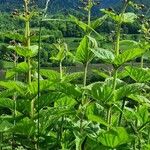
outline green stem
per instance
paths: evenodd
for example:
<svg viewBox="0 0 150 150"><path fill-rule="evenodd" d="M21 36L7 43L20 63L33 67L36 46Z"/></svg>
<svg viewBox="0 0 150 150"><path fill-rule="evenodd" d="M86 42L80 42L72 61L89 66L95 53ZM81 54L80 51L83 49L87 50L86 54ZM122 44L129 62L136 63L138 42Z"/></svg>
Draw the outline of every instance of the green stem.
<svg viewBox="0 0 150 150"><path fill-rule="evenodd" d="M110 105L107 110L107 121L108 125L111 125L111 115L112 107ZM107 130L109 130L109 127L107 127Z"/></svg>
<svg viewBox="0 0 150 150"><path fill-rule="evenodd" d="M28 58L28 65L29 69L28 74L28 84L31 84L31 60L32 59Z"/></svg>
<svg viewBox="0 0 150 150"><path fill-rule="evenodd" d="M40 139L39 140L40 134L40 119L39 121L40 115L39 113L40 109L40 61L41 47L41 38L42 28L41 23L42 19L40 19L39 33L39 37L38 41L39 39L38 48L38 71L37 69L38 75L38 107L37 112L38 116L37 125L37 149L41 148L40 147L39 143Z"/></svg>
<svg viewBox="0 0 150 150"><path fill-rule="evenodd" d="M84 66L84 79L83 86L85 87L87 83L87 78L88 66L88 61Z"/></svg>
<svg viewBox="0 0 150 150"><path fill-rule="evenodd" d="M34 117L34 107L35 99L32 99L31 104L31 114L30 115L32 120Z"/></svg>
<svg viewBox="0 0 150 150"><path fill-rule="evenodd" d="M3 134L4 133L0 132L0 150L2 150L3 146L2 147L3 141Z"/></svg>
<svg viewBox="0 0 150 150"><path fill-rule="evenodd" d="M63 76L63 71L62 62L61 60L59 65L60 73L60 80L62 80Z"/></svg>
<svg viewBox="0 0 150 150"><path fill-rule="evenodd" d="M125 105L125 101L127 100L123 99L121 110L119 118L118 125L119 127L121 124L121 123L123 112Z"/></svg>
<svg viewBox="0 0 150 150"><path fill-rule="evenodd" d="M145 67L144 66L144 59L142 55L141 60L141 68Z"/></svg>
<svg viewBox="0 0 150 150"><path fill-rule="evenodd" d="M83 128L83 123L84 115L84 111L83 107L86 102L85 94L85 90L82 95L82 100L81 105L82 109L81 107L81 112L80 127L80 132L82 136ZM83 87L85 87L87 83L87 78L88 66L89 62L87 61L84 65L84 76L83 83ZM91 22L91 7L88 11L88 25L90 28ZM82 143L81 141L79 145L78 144L79 147L75 149L82 150ZM91 1L91 0L88 0L88 4L90 7ZM86 33L89 34L91 33Z"/></svg>

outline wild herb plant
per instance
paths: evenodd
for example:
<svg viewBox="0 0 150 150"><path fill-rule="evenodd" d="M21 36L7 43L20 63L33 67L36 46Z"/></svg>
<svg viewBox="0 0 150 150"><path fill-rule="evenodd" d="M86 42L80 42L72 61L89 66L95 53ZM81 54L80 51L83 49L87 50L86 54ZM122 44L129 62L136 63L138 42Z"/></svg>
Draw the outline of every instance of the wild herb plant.
<svg viewBox="0 0 150 150"><path fill-rule="evenodd" d="M126 0L121 12L118 13L111 9L102 10L105 15L93 21L91 18L91 12L92 8L95 4L93 0L84 1L85 9L87 13L87 22L81 21L72 15L70 21L74 22L84 31L84 35L74 55L69 50L67 44L61 41L53 44L57 52L56 56L50 58L59 63L59 71L48 69L40 68L40 64L37 65L36 57L42 46L41 33L39 36L40 41L39 46L32 45L31 38L31 32L30 23L34 14L29 8L30 0L24 0L24 12L23 14L16 10L13 14L23 20L25 26L24 35L9 35L14 40L8 48L14 57L14 68L6 71L6 79L0 82L1 91L0 92L0 108L3 110L0 117L0 149L33 149L38 150L60 149L64 150L68 149L73 150L110 150L108 149L116 150L146 150L150 148L149 108L150 104L149 99L149 90L150 72L149 68L137 67L128 65L127 62L145 55L149 50L150 46L149 41L145 38L138 42L133 40L121 40L121 31L123 23L132 23L137 19L137 15L131 12L126 12L128 5L134 4L130 0ZM106 49L100 48L95 36L101 36L95 31L107 18L111 18L116 28L115 34L114 49ZM91 83L87 82L89 64L96 56L105 63L113 66L113 71L111 75L103 73L105 80ZM84 66L83 72L79 72L67 73L64 69L63 63L67 56ZM147 25L142 26L145 37L147 37ZM83 80L81 84L77 84L75 80L83 76ZM37 74L37 66L40 72ZM39 31L42 32L42 27Z"/></svg>

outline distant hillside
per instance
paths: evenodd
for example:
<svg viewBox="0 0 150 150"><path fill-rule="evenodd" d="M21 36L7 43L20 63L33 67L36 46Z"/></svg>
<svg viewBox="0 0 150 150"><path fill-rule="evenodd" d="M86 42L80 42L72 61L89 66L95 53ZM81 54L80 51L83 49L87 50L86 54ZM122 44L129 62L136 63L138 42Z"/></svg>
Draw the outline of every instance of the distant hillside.
<svg viewBox="0 0 150 150"><path fill-rule="evenodd" d="M54 13L63 12L67 10L67 11L72 10L78 11L78 7L80 4L80 0L51 0L49 7L49 12ZM21 8L23 5L23 0L0 0L0 11L4 11L9 12L16 8ZM100 1L100 5L95 7L93 12L96 13L97 13L100 8L104 8L111 7L119 8L119 7L124 0L98 0ZM46 0L32 0L30 1L35 1L35 4L40 8L44 8L45 6ZM142 3L148 8L146 9L150 8L150 0L135 0L135 2L140 3Z"/></svg>

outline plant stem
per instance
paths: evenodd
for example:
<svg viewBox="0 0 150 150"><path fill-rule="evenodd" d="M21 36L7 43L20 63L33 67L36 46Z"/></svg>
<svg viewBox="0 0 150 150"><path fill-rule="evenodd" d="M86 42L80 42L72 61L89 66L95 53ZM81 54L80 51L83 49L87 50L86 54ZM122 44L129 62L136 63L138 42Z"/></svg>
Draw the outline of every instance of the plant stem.
<svg viewBox="0 0 150 150"><path fill-rule="evenodd" d="M31 119L35 118L34 117L34 105L35 99L32 99L31 102Z"/></svg>
<svg viewBox="0 0 150 150"><path fill-rule="evenodd" d="M144 59L142 55L141 60L141 68L145 67L144 66Z"/></svg>
<svg viewBox="0 0 150 150"><path fill-rule="evenodd" d="M123 99L121 110L122 110L120 113L118 124L119 127L121 124L122 117L124 108L125 106L125 101L127 100Z"/></svg>
<svg viewBox="0 0 150 150"><path fill-rule="evenodd" d="M13 96L14 106L13 118L14 120L14 127L16 124L16 98L17 100L16 91ZM14 57L14 65L16 68L17 64L17 56L15 55L17 55L15 52ZM14 137L14 132L13 134L12 137L13 135L12 144L12 149L14 149L15 138ZM15 73L14 80L15 82L17 80L17 76Z"/></svg>
<svg viewBox="0 0 150 150"><path fill-rule="evenodd" d="M31 60L32 59L28 58L28 65L29 69L28 74L28 84L31 84Z"/></svg>
<svg viewBox="0 0 150 150"><path fill-rule="evenodd" d="M60 80L62 80L63 76L63 71L62 62L61 60L59 64L60 74Z"/></svg>
<svg viewBox="0 0 150 150"><path fill-rule="evenodd" d="M111 124L111 115L112 107L110 105L107 110L107 122L110 126ZM107 127L107 130L109 130L109 127Z"/></svg>
<svg viewBox="0 0 150 150"><path fill-rule="evenodd" d="M2 147L3 141L3 134L4 133L0 132L0 150L2 150L3 146Z"/></svg>
<svg viewBox="0 0 150 150"><path fill-rule="evenodd" d="M84 66L84 79L83 86L85 87L87 83L87 77L88 65L88 61Z"/></svg>
<svg viewBox="0 0 150 150"><path fill-rule="evenodd" d="M37 125L37 149L39 149L40 145L39 147L39 143L40 139L39 140L40 134L40 122L39 117L40 117L39 113L40 109L40 61L41 47L41 39L42 27L41 23L42 19L40 19L39 24L40 24L39 27L39 37L38 41L39 39L38 43L39 41L38 46L38 71L37 69L38 75L38 107L37 112L38 116Z"/></svg>
<svg viewBox="0 0 150 150"><path fill-rule="evenodd" d="M86 102L85 90L82 95L81 109L81 113L80 126L80 134L82 135L83 130L83 126L84 112L84 108L83 108ZM85 87L87 83L87 76L88 66L89 62L87 61L84 65L84 76L83 83L83 87ZM91 22L91 7L89 7L88 12L88 25L90 28ZM76 149L81 150L82 150L82 143L84 142L80 142L79 146L78 144L79 147L77 148L76 146ZM91 6L91 0L88 0L88 6ZM90 35L90 32L89 34L87 30L87 34ZM88 45L89 47L89 44Z"/></svg>

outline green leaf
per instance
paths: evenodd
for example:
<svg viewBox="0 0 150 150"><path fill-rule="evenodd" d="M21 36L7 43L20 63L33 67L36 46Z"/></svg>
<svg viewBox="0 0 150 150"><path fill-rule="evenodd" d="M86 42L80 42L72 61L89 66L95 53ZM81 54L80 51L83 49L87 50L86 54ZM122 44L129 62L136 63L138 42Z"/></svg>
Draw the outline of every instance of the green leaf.
<svg viewBox="0 0 150 150"><path fill-rule="evenodd" d="M7 121L4 121L0 122L0 132L2 132L2 133L10 130L13 126L13 124L12 124Z"/></svg>
<svg viewBox="0 0 150 150"><path fill-rule="evenodd" d="M6 79L10 79L14 77L16 73L14 70L15 69L10 69L6 71L5 77Z"/></svg>
<svg viewBox="0 0 150 150"><path fill-rule="evenodd" d="M9 108L11 110L15 109L14 108L14 104L13 100L12 100L8 98L0 98L0 107Z"/></svg>
<svg viewBox="0 0 150 150"><path fill-rule="evenodd" d="M24 36L18 33L10 32L5 34L4 35L4 36L10 39L15 40L21 42L25 41L24 40Z"/></svg>
<svg viewBox="0 0 150 150"><path fill-rule="evenodd" d="M91 49L91 50L95 55L97 57L105 62L112 63L114 59L114 54L110 51L105 49L99 48L94 48L96 49Z"/></svg>
<svg viewBox="0 0 150 150"><path fill-rule="evenodd" d="M31 84L29 84L27 89L27 93L31 95L37 95L38 93L38 82L36 81L32 82L31 81ZM47 80L41 80L40 83L40 92L48 90L52 85L53 87L53 83L51 81Z"/></svg>
<svg viewBox="0 0 150 150"><path fill-rule="evenodd" d="M120 50L123 51L131 49L130 50L140 47L139 46L138 42L131 40L123 40L121 41L120 42Z"/></svg>
<svg viewBox="0 0 150 150"><path fill-rule="evenodd" d="M116 102L118 100L124 99L122 98L129 96L130 94L134 94L141 91L145 86L146 85L138 83L134 83L132 84L128 84L123 86L116 90L115 91L114 96L115 94L115 98Z"/></svg>
<svg viewBox="0 0 150 150"><path fill-rule="evenodd" d="M98 141L102 143L103 145L111 148L115 148L123 144L125 144L129 142L129 138L128 134L125 129L126 128L120 127L116 127L118 128L114 128L114 129L109 131L105 131L101 132L98 138Z"/></svg>
<svg viewBox="0 0 150 150"><path fill-rule="evenodd" d="M14 131L17 135L18 134L30 137L31 136L35 135L36 126L35 122L30 119L26 117L27 118L24 118L16 124L13 128L13 133Z"/></svg>
<svg viewBox="0 0 150 150"><path fill-rule="evenodd" d="M68 106L70 108L75 106L77 102L76 101L76 100L70 97L66 96L63 97L55 101L54 106L57 107L67 108Z"/></svg>
<svg viewBox="0 0 150 150"><path fill-rule="evenodd" d="M138 57L145 53L146 50L144 49L138 48L134 48L136 49L130 50L131 49L127 50L121 54L119 54L116 58L115 56L114 63L116 66L120 66L125 63Z"/></svg>
<svg viewBox="0 0 150 150"><path fill-rule="evenodd" d="M99 70L93 69L92 71L98 75L99 76L105 79L110 77L109 76L109 75L104 72L103 72Z"/></svg>
<svg viewBox="0 0 150 150"><path fill-rule="evenodd" d="M116 12L109 11L105 9L101 9L101 11L108 15L110 18L117 22L121 21L120 20L120 16L115 13Z"/></svg>
<svg viewBox="0 0 150 150"><path fill-rule="evenodd" d="M45 77L51 81L59 81L60 80L60 76L59 72L53 70L45 69L40 69L40 75L44 77Z"/></svg>
<svg viewBox="0 0 150 150"><path fill-rule="evenodd" d="M63 81L68 82L70 82L79 78L83 76L83 72L74 72L76 73L67 74L64 78L63 76Z"/></svg>
<svg viewBox="0 0 150 150"><path fill-rule="evenodd" d="M125 68L128 74L131 78L137 82L145 82L150 81L150 69L141 68L137 67L128 66L126 67Z"/></svg>
<svg viewBox="0 0 150 150"><path fill-rule="evenodd" d="M141 124L145 124L149 119L149 114L148 107L144 105L143 106L139 106L136 113L138 120L138 122L139 120Z"/></svg>
<svg viewBox="0 0 150 150"><path fill-rule="evenodd" d="M101 105L100 107L100 105L96 103L93 103L89 105L88 106L86 110L86 115L89 120L103 125L105 126L109 126L106 121L102 118L103 109Z"/></svg>
<svg viewBox="0 0 150 150"><path fill-rule="evenodd" d="M97 83L93 84L91 91L91 96L95 99L102 105L104 105L106 103L113 102L113 97L112 88L108 83L108 82L104 83Z"/></svg>
<svg viewBox="0 0 150 150"><path fill-rule="evenodd" d="M120 15L122 22L127 23L132 23L138 18L136 14L130 12L126 12L128 13L124 13L121 17Z"/></svg>
<svg viewBox="0 0 150 150"><path fill-rule="evenodd" d="M149 99L142 95L136 94L132 94L127 97L141 104L143 104L149 106L150 106L150 102Z"/></svg>
<svg viewBox="0 0 150 150"><path fill-rule="evenodd" d="M75 56L77 61L82 62L84 64L90 61L93 57L92 53L89 49L89 38L87 36L83 36L85 37L81 40L79 47L78 47L76 52L76 56Z"/></svg>
<svg viewBox="0 0 150 150"><path fill-rule="evenodd" d="M52 103L53 103L57 100L65 96L63 94L56 91L52 92L52 91L48 93L41 94L39 98L39 103L37 99L37 101L35 101L36 107L37 105L39 109L41 109L45 107L46 105L46 107L50 107Z"/></svg>
<svg viewBox="0 0 150 150"><path fill-rule="evenodd" d="M6 73L5 78L8 79L9 79L15 76L15 74L20 73L24 73L28 72L29 68L27 63L25 62L20 62L22 63L18 63L17 66L12 69L6 71Z"/></svg>
<svg viewBox="0 0 150 150"><path fill-rule="evenodd" d="M58 50L58 52L56 56L55 57L53 56L49 59L52 59L60 62L64 60L68 53L68 48L66 43L63 43L59 42L55 44L54 43L54 48L55 46L56 50Z"/></svg>
<svg viewBox="0 0 150 150"><path fill-rule="evenodd" d="M86 117L88 117L88 119L94 122L107 126L110 126L106 123L108 122L104 122L106 121L99 116L92 114L90 114Z"/></svg>
<svg viewBox="0 0 150 150"><path fill-rule="evenodd" d="M30 46L29 48L21 46L9 46L8 48L16 51L18 55L26 57L33 57L37 55L38 53L38 46L36 45L32 45L34 46Z"/></svg>
<svg viewBox="0 0 150 150"><path fill-rule="evenodd" d="M85 32L87 31L87 27L88 25L87 24L83 22L78 20L79 19L74 16L70 15L72 21L76 23L82 30L83 28L84 33Z"/></svg>
<svg viewBox="0 0 150 150"><path fill-rule="evenodd" d="M103 16L97 19L91 23L91 28L95 29L103 24L105 20L106 20L108 16L106 15Z"/></svg>
<svg viewBox="0 0 150 150"><path fill-rule="evenodd" d="M126 70L124 70L117 73L119 74L116 76L120 79L122 79L128 76L128 74Z"/></svg>
<svg viewBox="0 0 150 150"><path fill-rule="evenodd" d="M69 83L58 83L60 84L56 84L55 88L57 91L62 93L66 95L75 99L81 97L82 93L81 93L80 89L79 89L73 85Z"/></svg>
<svg viewBox="0 0 150 150"><path fill-rule="evenodd" d="M13 90L23 95L25 95L26 89L26 84L22 83L24 82L16 81L0 81L0 87L3 87L5 89Z"/></svg>
<svg viewBox="0 0 150 150"><path fill-rule="evenodd" d="M14 70L19 73L24 73L28 72L29 68L28 64L26 62L22 62L18 64L17 65Z"/></svg>

